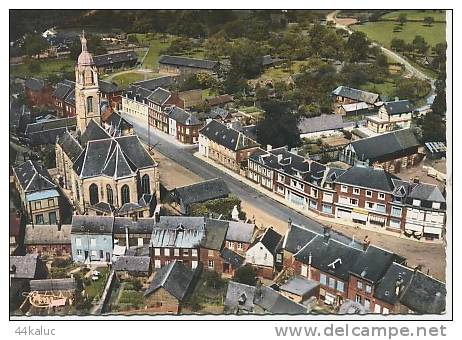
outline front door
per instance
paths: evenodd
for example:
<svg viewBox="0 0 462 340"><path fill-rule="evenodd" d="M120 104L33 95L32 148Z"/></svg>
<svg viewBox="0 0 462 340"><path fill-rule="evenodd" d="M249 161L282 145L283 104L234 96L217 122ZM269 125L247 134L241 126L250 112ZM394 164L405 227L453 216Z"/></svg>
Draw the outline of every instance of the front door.
<svg viewBox="0 0 462 340"><path fill-rule="evenodd" d="M110 260L110 253L108 252L106 252L106 262L110 262L111 258Z"/></svg>
<svg viewBox="0 0 462 340"><path fill-rule="evenodd" d="M89 251L86 250L85 253L85 260L87 260L88 259Z"/></svg>

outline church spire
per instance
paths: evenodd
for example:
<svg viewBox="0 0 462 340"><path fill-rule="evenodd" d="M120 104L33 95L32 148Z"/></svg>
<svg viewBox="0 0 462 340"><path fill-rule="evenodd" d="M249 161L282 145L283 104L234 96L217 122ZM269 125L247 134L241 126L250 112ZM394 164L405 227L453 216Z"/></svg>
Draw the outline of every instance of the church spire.
<svg viewBox="0 0 462 340"><path fill-rule="evenodd" d="M85 32L86 31L82 30L82 35L80 39L81 40L82 52L87 52L87 41L85 37Z"/></svg>

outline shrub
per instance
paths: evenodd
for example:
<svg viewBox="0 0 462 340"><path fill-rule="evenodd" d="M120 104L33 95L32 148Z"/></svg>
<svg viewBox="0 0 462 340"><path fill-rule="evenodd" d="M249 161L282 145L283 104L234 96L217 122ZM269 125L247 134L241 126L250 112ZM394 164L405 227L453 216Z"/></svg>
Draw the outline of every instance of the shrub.
<svg viewBox="0 0 462 340"><path fill-rule="evenodd" d="M206 270L203 275L204 280L207 287L211 287L217 289L221 288L224 284L224 281L220 276L215 270Z"/></svg>
<svg viewBox="0 0 462 340"><path fill-rule="evenodd" d="M246 284L248 285L255 286L257 282L256 273L254 268L250 265L245 265L237 270L235 273L234 280L240 283Z"/></svg>
<svg viewBox="0 0 462 340"><path fill-rule="evenodd" d="M57 258L52 262L51 266L54 267L61 268L65 268L71 265L72 263L72 262L71 258Z"/></svg>

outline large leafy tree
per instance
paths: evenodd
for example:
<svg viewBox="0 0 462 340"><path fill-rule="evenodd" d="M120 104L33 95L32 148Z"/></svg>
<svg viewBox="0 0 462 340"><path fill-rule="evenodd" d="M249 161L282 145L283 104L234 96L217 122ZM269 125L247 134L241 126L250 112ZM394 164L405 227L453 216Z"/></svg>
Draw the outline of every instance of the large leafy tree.
<svg viewBox="0 0 462 340"><path fill-rule="evenodd" d="M350 55L350 60L353 62L361 61L366 59L369 48L369 45L366 34L363 32L356 31L349 36L346 46L348 51Z"/></svg>
<svg viewBox="0 0 462 340"><path fill-rule="evenodd" d="M23 42L22 50L25 55L32 56L38 55L42 52L46 50L49 46L47 41L41 35L37 34L29 34L25 36L24 43Z"/></svg>

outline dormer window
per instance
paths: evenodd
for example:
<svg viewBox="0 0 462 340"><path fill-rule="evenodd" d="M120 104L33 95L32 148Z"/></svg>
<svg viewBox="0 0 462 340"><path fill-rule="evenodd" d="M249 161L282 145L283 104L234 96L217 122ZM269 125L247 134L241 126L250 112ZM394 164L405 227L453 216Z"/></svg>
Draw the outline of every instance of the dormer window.
<svg viewBox="0 0 462 340"><path fill-rule="evenodd" d="M432 204L432 208L435 209L440 209L441 205L441 203L437 202L433 202Z"/></svg>
<svg viewBox="0 0 462 340"><path fill-rule="evenodd" d="M345 192L344 193L348 192L348 186L344 185L341 185L341 192Z"/></svg>
<svg viewBox="0 0 462 340"><path fill-rule="evenodd" d="M420 206L421 205L421 201L417 199L413 199L413 204L412 202L413 206Z"/></svg>

